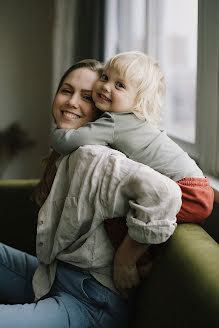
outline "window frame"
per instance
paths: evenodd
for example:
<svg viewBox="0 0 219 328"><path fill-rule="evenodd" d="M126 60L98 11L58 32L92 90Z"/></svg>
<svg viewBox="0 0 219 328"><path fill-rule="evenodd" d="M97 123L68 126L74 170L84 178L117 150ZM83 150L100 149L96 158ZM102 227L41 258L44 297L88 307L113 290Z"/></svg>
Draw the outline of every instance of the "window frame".
<svg viewBox="0 0 219 328"><path fill-rule="evenodd" d="M219 177L219 97L219 45L219 39L217 33L219 29L219 2L216 0L206 1L208 0L199 0L198 5L198 53L197 76L197 105L196 130L198 154L198 162L203 171L214 176Z"/></svg>

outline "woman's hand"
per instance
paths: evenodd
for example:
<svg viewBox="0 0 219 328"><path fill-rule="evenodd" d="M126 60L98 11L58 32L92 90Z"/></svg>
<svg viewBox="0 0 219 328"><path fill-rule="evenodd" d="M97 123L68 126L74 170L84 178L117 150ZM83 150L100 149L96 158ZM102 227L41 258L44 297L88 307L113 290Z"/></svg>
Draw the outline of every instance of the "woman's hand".
<svg viewBox="0 0 219 328"><path fill-rule="evenodd" d="M148 261L148 263L144 265L140 265L136 268L138 268L138 273L140 277L141 281L145 279L148 276L152 269L152 261L151 259L149 263Z"/></svg>
<svg viewBox="0 0 219 328"><path fill-rule="evenodd" d="M114 283L116 288L120 293L122 297L127 298L132 291L132 289L138 285L139 285L140 281L140 279L137 268L136 263L127 263L130 261L126 261L123 256L120 252L121 251L117 250L114 260L114 271L113 275Z"/></svg>
<svg viewBox="0 0 219 328"><path fill-rule="evenodd" d="M147 249L149 245L141 244L131 239L129 235L127 234L122 243L115 253L114 262L114 270L113 277L115 286L123 297L127 298L130 293L132 292L134 287L138 286L143 278L148 275L151 269L151 262L147 265L140 267L138 273L138 268L136 264L138 260Z"/></svg>

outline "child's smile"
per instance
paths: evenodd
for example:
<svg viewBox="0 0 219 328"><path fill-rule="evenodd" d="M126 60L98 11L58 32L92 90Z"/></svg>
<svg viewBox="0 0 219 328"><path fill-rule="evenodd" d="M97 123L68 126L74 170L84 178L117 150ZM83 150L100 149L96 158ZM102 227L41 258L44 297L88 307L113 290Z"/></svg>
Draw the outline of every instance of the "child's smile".
<svg viewBox="0 0 219 328"><path fill-rule="evenodd" d="M101 101L102 100L104 102L112 102L111 99L110 99L103 94L102 93L98 93L97 95L99 100Z"/></svg>

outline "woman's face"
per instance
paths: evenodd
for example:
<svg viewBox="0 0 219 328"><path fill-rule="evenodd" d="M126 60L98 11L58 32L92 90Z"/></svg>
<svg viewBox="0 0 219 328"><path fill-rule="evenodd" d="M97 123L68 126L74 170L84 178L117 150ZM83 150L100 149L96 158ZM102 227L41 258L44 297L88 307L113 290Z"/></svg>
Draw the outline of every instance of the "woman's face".
<svg viewBox="0 0 219 328"><path fill-rule="evenodd" d="M70 73L65 79L56 96L53 103L53 116L58 128L67 129L76 129L91 121L94 121L98 116L98 110L96 109L92 99L92 90L94 84L98 78L98 73L94 72L87 68L78 68Z"/></svg>

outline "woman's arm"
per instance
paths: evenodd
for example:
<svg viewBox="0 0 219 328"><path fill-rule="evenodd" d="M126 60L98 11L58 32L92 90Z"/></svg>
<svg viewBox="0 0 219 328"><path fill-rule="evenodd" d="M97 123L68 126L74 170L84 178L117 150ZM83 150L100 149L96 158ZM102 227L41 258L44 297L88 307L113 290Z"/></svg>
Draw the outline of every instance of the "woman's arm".
<svg viewBox="0 0 219 328"><path fill-rule="evenodd" d="M126 199L128 199L129 209L126 216L126 222L128 229L128 233L116 252L114 260L114 282L116 287L121 293L125 297L127 293L126 289L129 289L137 285L140 281L139 272L137 271L140 267L136 267L136 263L148 248L148 244L159 244L165 242L173 233L176 227L176 217L181 205L181 191L178 185L173 181L150 168L141 164L133 163L131 168L127 159L124 163L129 170L130 175L126 175L121 184L121 190L117 192L115 199L116 203L114 205L115 211L119 206L119 197L120 193ZM122 161L120 161L120 168L122 168ZM151 262L149 262L150 266L147 269L151 269ZM135 167L135 173L131 171ZM114 217L116 212L112 212Z"/></svg>
<svg viewBox="0 0 219 328"><path fill-rule="evenodd" d="M77 129L68 129L70 130L56 128L56 129L52 131L51 136L51 147L56 151L61 154L65 155L69 154L77 149L81 146L86 145L96 144L101 145L107 145L113 141L114 131L114 121L112 116L107 112L94 122L90 122L81 127Z"/></svg>
<svg viewBox="0 0 219 328"><path fill-rule="evenodd" d="M42 176L39 183L33 193L32 197L35 201L39 207L41 207L47 198L50 192L56 173L57 170L56 163L60 155L54 151L52 151L49 155L42 160L43 175Z"/></svg>
<svg viewBox="0 0 219 328"><path fill-rule="evenodd" d="M117 250L114 257L114 268L113 277L115 286L120 293L124 298L127 298L131 289L139 284L142 278L144 278L150 271L152 267L152 262L150 261L143 267L141 272L140 266L137 268L136 264L138 260L147 250L149 246L145 244L139 243L134 240L127 234L119 248Z"/></svg>

